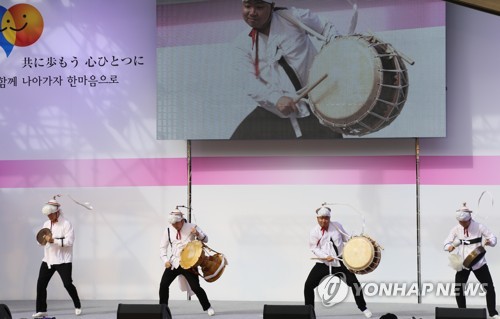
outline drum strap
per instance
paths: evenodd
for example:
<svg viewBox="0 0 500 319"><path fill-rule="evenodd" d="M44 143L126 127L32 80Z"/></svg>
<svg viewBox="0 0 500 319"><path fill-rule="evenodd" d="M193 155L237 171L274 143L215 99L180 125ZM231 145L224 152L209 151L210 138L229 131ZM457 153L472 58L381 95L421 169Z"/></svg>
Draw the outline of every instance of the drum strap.
<svg viewBox="0 0 500 319"><path fill-rule="evenodd" d="M460 240L463 245L468 245L472 244L479 243L482 241L482 237L477 237L479 238L469 239L471 240L466 240L462 239Z"/></svg>
<svg viewBox="0 0 500 319"><path fill-rule="evenodd" d="M337 256L339 256L338 248L337 247L333 241L333 240L330 236L330 240L335 251Z"/></svg>
<svg viewBox="0 0 500 319"><path fill-rule="evenodd" d="M299 79L297 75L293 69L286 61L284 57L283 56L279 59L278 63L284 70L291 81L296 91L299 91L302 87L302 86ZM290 117L291 124L294 130L296 137L298 138L302 136L302 133L298 122L296 117Z"/></svg>
<svg viewBox="0 0 500 319"><path fill-rule="evenodd" d="M296 91L299 91L302 87L302 86L299 79L297 75L293 69L286 61L282 55L278 62L280 66L284 69L287 75L291 81Z"/></svg>
<svg viewBox="0 0 500 319"><path fill-rule="evenodd" d="M170 230L171 229L167 228L168 234L168 239L171 246L172 246L172 244L170 236Z"/></svg>

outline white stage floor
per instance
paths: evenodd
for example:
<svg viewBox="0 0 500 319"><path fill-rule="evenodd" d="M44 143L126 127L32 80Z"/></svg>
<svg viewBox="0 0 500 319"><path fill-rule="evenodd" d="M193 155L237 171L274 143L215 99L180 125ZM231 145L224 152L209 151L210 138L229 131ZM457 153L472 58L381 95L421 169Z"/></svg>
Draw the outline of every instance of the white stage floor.
<svg viewBox="0 0 500 319"><path fill-rule="evenodd" d="M268 302L216 301L210 301L217 314L212 318L240 319L263 318L263 304L279 305L300 303ZM371 303L368 308L374 313L372 318L377 319L387 313L392 313L403 319L434 319L435 307L454 307L450 305L396 304ZM122 301L118 300L102 301L90 301L82 300L82 315L78 318L91 319L112 319L117 317L118 303L131 304L155 304L155 301ZM353 319L361 319L365 316L357 309L354 303L341 303L327 309L319 303L315 308L317 318L326 319L330 318ZM171 301L169 305L172 315L172 319L189 319L208 318L207 313L203 312L198 301L196 299L189 301ZM8 306L14 319L30 319L34 311L35 301L0 301ZM56 317L56 319L63 319L76 318L71 301L49 301L49 317Z"/></svg>

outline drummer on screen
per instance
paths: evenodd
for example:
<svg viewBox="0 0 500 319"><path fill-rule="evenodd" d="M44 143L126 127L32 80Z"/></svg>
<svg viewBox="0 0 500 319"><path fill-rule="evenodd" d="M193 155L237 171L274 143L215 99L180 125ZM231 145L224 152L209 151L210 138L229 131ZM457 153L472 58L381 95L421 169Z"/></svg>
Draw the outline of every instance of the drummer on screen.
<svg viewBox="0 0 500 319"><path fill-rule="evenodd" d="M242 2L242 18L248 26L235 40L236 69L246 83L244 89L246 94L254 101L256 108L241 122L232 135L230 139L291 139L300 137L305 138L339 138L343 136L320 124L318 120L311 112L310 108L304 101L296 102L297 92L307 85L309 69L318 52L310 38L305 31L282 17L278 12L284 12L328 39L337 34L332 25L307 9L283 8L276 7L273 0L237 0Z"/></svg>
<svg viewBox="0 0 500 319"><path fill-rule="evenodd" d="M496 236L484 225L473 220L471 215L472 211L465 204L456 211L456 218L459 224L452 228L444 244L444 249L449 252L459 249L458 254L461 258L461 262L478 247L482 245L484 239L484 246L489 246L494 247L497 242ZM483 285L486 292L486 299L489 316L496 319L500 319L500 316L496 310L496 296L492 278L486 260L484 256L469 269L465 268L456 272L455 279L455 291L457 304L459 308L466 308L466 298L464 294L464 286L467 282L471 271L473 272L479 282Z"/></svg>
<svg viewBox="0 0 500 319"><path fill-rule="evenodd" d="M208 237L198 226L187 222L182 213L177 208L169 214L169 223L162 236L160 246L160 257L164 263L165 269L160 284L159 292L160 304L166 304L168 307L169 295L169 288L171 284L177 276L182 275L179 279L182 280L182 285L186 280L190 289L197 297L203 309L209 316L213 316L215 312L211 306L206 293L200 285L199 276L193 272L180 267L180 255L183 248L190 242L194 240L199 240L205 243L208 242Z"/></svg>
<svg viewBox="0 0 500 319"><path fill-rule="evenodd" d="M335 259L343 253L344 243L348 241L350 237L343 228L341 224L330 220L331 210L329 207L323 206L316 210L317 224L310 232L309 243L310 250L322 261L316 263L310 272L304 286L304 290L305 304L314 306L314 290L320 283L322 279L330 274L338 274L345 279L346 283L352 290L357 307L362 311L366 318L372 317L371 311L367 309L361 286L355 274L348 270L341 260Z"/></svg>

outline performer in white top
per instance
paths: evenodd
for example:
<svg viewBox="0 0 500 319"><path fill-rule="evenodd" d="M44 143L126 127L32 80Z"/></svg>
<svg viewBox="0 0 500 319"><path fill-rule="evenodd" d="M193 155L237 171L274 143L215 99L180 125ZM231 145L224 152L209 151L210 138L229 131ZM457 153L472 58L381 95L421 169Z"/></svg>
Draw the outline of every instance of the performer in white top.
<svg viewBox="0 0 500 319"><path fill-rule="evenodd" d="M451 252L458 248L458 255L462 257L460 260L462 261L479 246L481 246L484 238L484 246L489 246L494 247L497 242L496 236L484 225L473 220L471 215L472 211L464 203L462 207L456 211L456 218L459 224L452 228L444 243L444 250ZM496 310L496 295L491 275L484 255L480 260L469 269L465 268L456 272L455 279L455 283L456 301L459 308L466 308L466 298L464 294L464 287L468 280L471 270L474 274L479 282L483 284L486 291L486 296L487 308L490 316L495 319L500 319L500 316Z"/></svg>
<svg viewBox="0 0 500 319"><path fill-rule="evenodd" d="M73 283L72 276L73 243L75 239L74 230L72 224L62 216L62 211L58 202L54 198L48 201L42 208L42 213L50 219L43 224L43 228L47 228L51 230L51 235L46 235L44 239L48 242L44 246L44 256L40 268L37 282L36 313L32 315L35 318L44 318L47 314L47 287L54 273L58 272L67 291L72 299L75 309L75 315L81 315L81 303L76 288Z"/></svg>
<svg viewBox="0 0 500 319"><path fill-rule="evenodd" d="M341 260L336 259L343 254L344 244L349 240L349 236L340 223L336 222L330 221L331 211L329 207L323 206L316 210L317 220L318 224L311 230L309 240L309 246L311 250L321 261L316 263L310 272L304 286L304 290L305 304L314 306L314 290L320 283L322 279L330 274L330 266L331 268L331 274L338 274L340 278L345 279L346 283L352 290L357 307L362 311L366 318L372 317L371 311L367 309L361 286L355 274L348 270Z"/></svg>
<svg viewBox="0 0 500 319"><path fill-rule="evenodd" d="M309 138L339 138L343 136L320 124L317 118L311 113L308 105L303 101L296 103L297 92L308 84L308 73L314 59L318 52L310 38L303 29L283 17L279 12L284 11L313 30L327 38L333 36L335 32L333 26L308 10L292 8L277 8L272 0L242 0L242 15L244 20L250 28L238 36L235 41L236 69L247 81L245 88L248 94L258 105L256 109L246 117L232 135L231 139L294 138L298 137Z"/></svg>
<svg viewBox="0 0 500 319"><path fill-rule="evenodd" d="M160 304L166 304L168 307L169 295L169 288L171 284L177 276L182 275L188 283L190 288L197 297L204 311L207 311L209 316L213 316L215 312L209 301L206 293L200 285L199 276L190 270L183 269L180 265L180 255L183 248L190 242L194 240L199 240L205 243L208 242L208 236L196 225L187 222L180 210L176 209L169 214L169 223L162 236L160 244L160 257L165 265L165 269L161 280L159 292Z"/></svg>

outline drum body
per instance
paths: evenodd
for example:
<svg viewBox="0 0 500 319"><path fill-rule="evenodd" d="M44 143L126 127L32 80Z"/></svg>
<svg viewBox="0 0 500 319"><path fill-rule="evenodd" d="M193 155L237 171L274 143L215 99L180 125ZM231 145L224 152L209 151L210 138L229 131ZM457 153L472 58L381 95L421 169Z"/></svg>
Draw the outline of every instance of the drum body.
<svg viewBox="0 0 500 319"><path fill-rule="evenodd" d="M376 269L381 261L381 247L372 239L365 236L354 236L345 244L342 258L345 265L351 272L358 274L366 274Z"/></svg>
<svg viewBox="0 0 500 319"><path fill-rule="evenodd" d="M37 233L36 238L37 242L41 245L43 246L47 244L47 242L44 237L47 235L51 235L51 230L47 228L43 228Z"/></svg>
<svg viewBox="0 0 500 319"><path fill-rule="evenodd" d="M185 269L190 269L199 274L198 267L200 267L203 274L203 278L208 282L212 282L220 278L227 264L225 256L219 253L211 254L212 251L208 246L204 245L201 241L195 240L186 245L181 252L180 257L180 266Z"/></svg>
<svg viewBox="0 0 500 319"><path fill-rule="evenodd" d="M337 132L347 135L355 135L359 136L375 132L387 126L400 114L406 101L408 88L408 75L404 62L390 44L383 43L374 36L352 35L337 37L325 44L316 57L309 71L308 82L312 83L326 74L327 78L309 93L309 102L312 111L322 124Z"/></svg>
<svg viewBox="0 0 500 319"><path fill-rule="evenodd" d="M482 259L486 253L486 249L482 246L478 246L464 259L463 264L464 267L469 269Z"/></svg>

